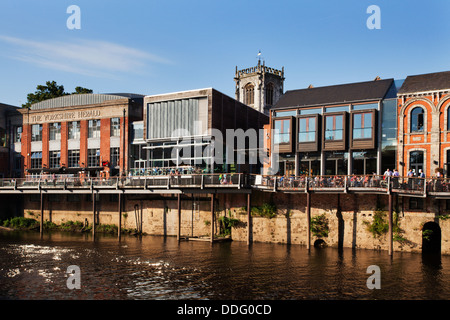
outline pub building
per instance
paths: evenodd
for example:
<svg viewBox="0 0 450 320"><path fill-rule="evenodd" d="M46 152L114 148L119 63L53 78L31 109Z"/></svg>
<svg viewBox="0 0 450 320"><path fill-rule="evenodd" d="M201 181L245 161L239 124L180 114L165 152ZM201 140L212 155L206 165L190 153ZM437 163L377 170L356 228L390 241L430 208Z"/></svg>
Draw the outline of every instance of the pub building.
<svg viewBox="0 0 450 320"><path fill-rule="evenodd" d="M435 176L438 171L447 177L450 177L450 71L407 76L398 93L398 164L400 173L405 176L410 169L417 174L421 170L429 177Z"/></svg>
<svg viewBox="0 0 450 320"><path fill-rule="evenodd" d="M12 135L11 150L16 163L20 163L22 170L21 175L63 175L91 177L108 177L128 172L129 167L128 158L129 147L128 128L130 123L142 120L142 111L143 95L118 93L120 94L74 94L47 100L34 104L29 108L20 108L17 115L10 117Z"/></svg>
<svg viewBox="0 0 450 320"><path fill-rule="evenodd" d="M285 93L271 110L270 117L270 125L273 133L271 137L274 150L278 149L279 175L323 175L382 174L388 168L392 171L396 165L396 146L397 142L396 129L396 97L397 91L396 82L392 79L381 80L378 76L375 80L371 81L319 87L310 86L305 89L292 90Z"/></svg>

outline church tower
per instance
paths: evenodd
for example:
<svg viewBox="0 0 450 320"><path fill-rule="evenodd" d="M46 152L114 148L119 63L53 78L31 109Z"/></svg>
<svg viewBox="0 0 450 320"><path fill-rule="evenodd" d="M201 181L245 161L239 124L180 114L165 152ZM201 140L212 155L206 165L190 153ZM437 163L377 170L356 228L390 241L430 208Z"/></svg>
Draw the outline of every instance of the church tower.
<svg viewBox="0 0 450 320"><path fill-rule="evenodd" d="M237 100L269 116L269 111L272 106L274 106L283 93L284 79L284 66L281 71L265 66L265 62L259 59L257 65L258 66L240 70L236 67L235 79L236 87L236 100Z"/></svg>

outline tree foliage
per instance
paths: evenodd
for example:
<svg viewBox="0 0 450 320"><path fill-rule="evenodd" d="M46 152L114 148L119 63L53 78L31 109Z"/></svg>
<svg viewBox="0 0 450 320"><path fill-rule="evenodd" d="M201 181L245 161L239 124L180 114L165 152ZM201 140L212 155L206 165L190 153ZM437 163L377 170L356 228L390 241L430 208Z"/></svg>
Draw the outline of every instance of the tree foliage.
<svg viewBox="0 0 450 320"><path fill-rule="evenodd" d="M63 85L59 85L54 81L47 81L45 85L38 85L35 92L27 94L27 103L21 105L24 108L30 108L32 104L40 102L46 100L63 96L73 94L93 93L93 90L78 86L75 88L75 92L69 93L65 92Z"/></svg>

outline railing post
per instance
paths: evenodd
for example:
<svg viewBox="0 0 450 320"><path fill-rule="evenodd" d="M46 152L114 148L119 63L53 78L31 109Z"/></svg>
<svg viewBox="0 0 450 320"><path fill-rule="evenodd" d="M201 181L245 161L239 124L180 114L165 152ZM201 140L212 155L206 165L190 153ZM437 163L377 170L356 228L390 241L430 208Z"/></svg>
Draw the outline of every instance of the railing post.
<svg viewBox="0 0 450 320"><path fill-rule="evenodd" d="M273 175L274 181L273 191L276 192L277 188L277 178L278 177L274 176Z"/></svg>
<svg viewBox="0 0 450 320"><path fill-rule="evenodd" d="M167 189L170 189L170 176L171 175L167 176Z"/></svg>
<svg viewBox="0 0 450 320"><path fill-rule="evenodd" d="M14 190L17 190L17 179L14 179Z"/></svg>
<svg viewBox="0 0 450 320"><path fill-rule="evenodd" d="M241 177L242 173L239 173L238 178L238 189L241 189ZM230 176L230 180L231 182L231 178Z"/></svg>
<svg viewBox="0 0 450 320"><path fill-rule="evenodd" d="M345 176L344 183L344 193L348 193L348 176Z"/></svg>
<svg viewBox="0 0 450 320"><path fill-rule="evenodd" d="M201 174L201 189L204 189L204 174Z"/></svg>

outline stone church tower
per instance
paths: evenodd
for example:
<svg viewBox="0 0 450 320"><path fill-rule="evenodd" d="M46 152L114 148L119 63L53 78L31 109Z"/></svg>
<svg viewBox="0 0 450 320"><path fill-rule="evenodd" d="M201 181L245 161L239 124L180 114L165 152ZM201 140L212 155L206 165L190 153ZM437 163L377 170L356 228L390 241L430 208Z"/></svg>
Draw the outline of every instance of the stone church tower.
<svg viewBox="0 0 450 320"><path fill-rule="evenodd" d="M236 67L235 79L236 85L236 100L237 100L269 116L269 111L272 106L274 106L283 93L284 77L284 66L281 71L266 66L264 61L261 65L261 60L258 60L258 66L240 70Z"/></svg>

